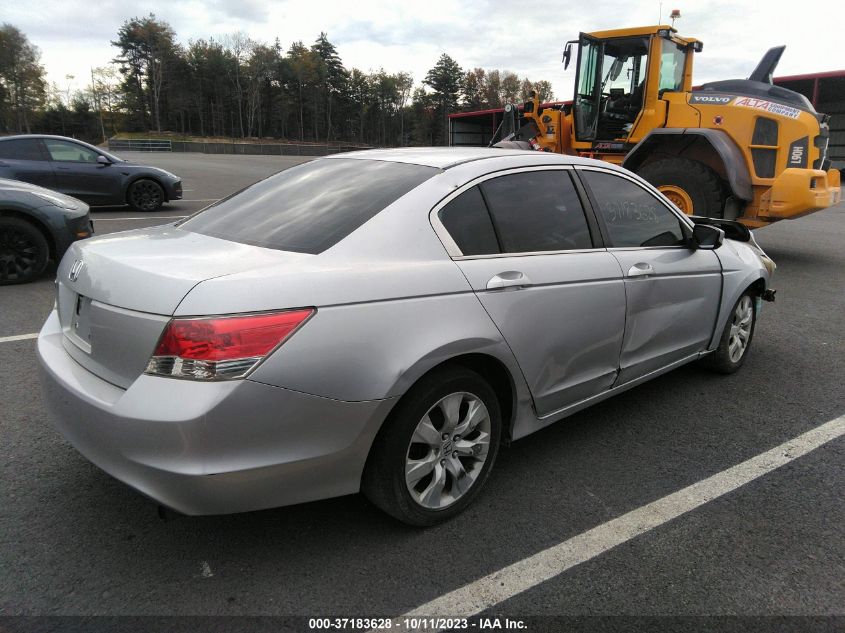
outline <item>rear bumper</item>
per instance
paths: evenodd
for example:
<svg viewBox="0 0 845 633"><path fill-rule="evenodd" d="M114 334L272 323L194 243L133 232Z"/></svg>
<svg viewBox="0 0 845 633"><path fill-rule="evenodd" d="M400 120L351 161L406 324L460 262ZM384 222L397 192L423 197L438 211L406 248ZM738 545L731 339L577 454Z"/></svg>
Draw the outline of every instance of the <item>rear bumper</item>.
<svg viewBox="0 0 845 633"><path fill-rule="evenodd" d="M322 398L246 380L210 383L141 376L126 391L104 381L74 361L64 350L57 316L54 310L39 335L37 347L44 398L59 430L77 450L100 468L162 504L180 512L191 515L232 513L292 504L357 492L366 458L373 439L394 402L390 400L351 403Z"/></svg>
<svg viewBox="0 0 845 633"><path fill-rule="evenodd" d="M797 217L832 206L841 200L840 173L834 169L826 171L821 170L788 168L774 180L772 187L763 197L758 215L762 219L772 221Z"/></svg>

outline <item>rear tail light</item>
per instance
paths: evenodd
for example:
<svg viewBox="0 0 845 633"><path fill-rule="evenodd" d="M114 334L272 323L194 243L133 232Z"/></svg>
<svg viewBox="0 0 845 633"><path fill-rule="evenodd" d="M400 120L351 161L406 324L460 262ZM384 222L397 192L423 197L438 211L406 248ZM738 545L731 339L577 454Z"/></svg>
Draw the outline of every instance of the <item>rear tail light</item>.
<svg viewBox="0 0 845 633"><path fill-rule="evenodd" d="M155 375L207 381L242 378L269 354L286 340L314 314L315 308L270 313L206 318L175 318L168 323L148 364L145 373Z"/></svg>

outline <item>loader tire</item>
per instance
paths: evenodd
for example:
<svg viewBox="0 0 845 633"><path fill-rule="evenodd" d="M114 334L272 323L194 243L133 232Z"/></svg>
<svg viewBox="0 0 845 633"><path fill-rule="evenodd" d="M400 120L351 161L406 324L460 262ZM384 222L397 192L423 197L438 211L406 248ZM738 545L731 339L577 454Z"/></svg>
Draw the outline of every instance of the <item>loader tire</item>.
<svg viewBox="0 0 845 633"><path fill-rule="evenodd" d="M648 163L638 171L639 175L657 188L685 214L715 218L723 218L726 199L725 189L721 180L715 172L702 163L684 158L669 158Z"/></svg>

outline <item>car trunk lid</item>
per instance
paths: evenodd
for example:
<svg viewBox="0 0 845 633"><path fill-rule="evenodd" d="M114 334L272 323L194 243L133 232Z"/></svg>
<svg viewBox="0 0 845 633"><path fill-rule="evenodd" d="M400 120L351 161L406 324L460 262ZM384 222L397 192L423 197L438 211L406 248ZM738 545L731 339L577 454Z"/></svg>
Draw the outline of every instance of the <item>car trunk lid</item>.
<svg viewBox="0 0 845 633"><path fill-rule="evenodd" d="M57 272L57 308L64 335L64 347L74 359L93 373L113 384L126 388L142 373L166 324L187 293L201 281L267 266L284 267L311 256L251 246L185 231L169 225L105 236L75 243L65 256Z"/></svg>

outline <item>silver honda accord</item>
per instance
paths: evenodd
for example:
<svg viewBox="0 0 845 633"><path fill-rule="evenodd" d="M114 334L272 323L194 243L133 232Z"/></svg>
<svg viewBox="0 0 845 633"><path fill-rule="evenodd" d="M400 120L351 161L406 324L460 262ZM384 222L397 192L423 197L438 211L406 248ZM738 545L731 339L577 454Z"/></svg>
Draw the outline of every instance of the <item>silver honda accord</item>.
<svg viewBox="0 0 845 633"><path fill-rule="evenodd" d="M522 437L586 407L698 358L722 373L737 371L747 356L762 300L773 297L768 283L774 266L744 227L733 222L686 217L644 180L606 163L545 153L487 149L407 149L358 152L323 158L283 171L174 224L107 235L73 244L58 268L57 301L37 340L45 398L61 432L91 462L167 507L192 515L240 512L362 492L377 506L410 525L431 525L456 515L477 497L504 441Z"/></svg>

